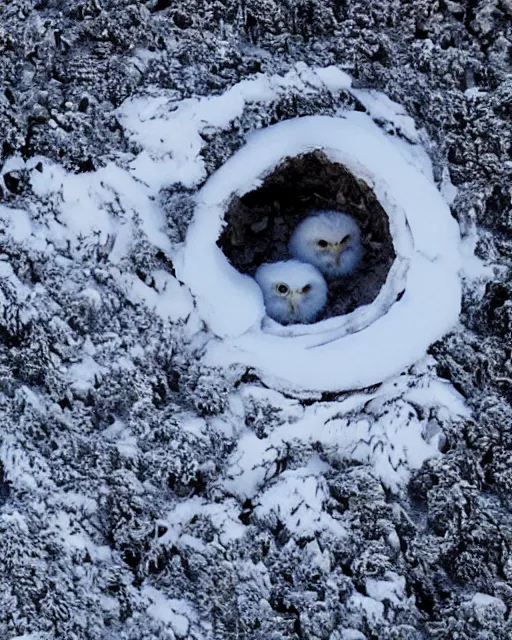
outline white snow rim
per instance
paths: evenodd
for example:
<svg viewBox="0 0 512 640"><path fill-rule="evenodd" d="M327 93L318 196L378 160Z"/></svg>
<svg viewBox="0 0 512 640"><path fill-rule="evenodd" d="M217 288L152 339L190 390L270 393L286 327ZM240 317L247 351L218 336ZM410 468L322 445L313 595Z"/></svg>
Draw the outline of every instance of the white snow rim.
<svg viewBox="0 0 512 640"><path fill-rule="evenodd" d="M195 297L199 314L216 337L208 344L205 357L210 363L223 366L239 363L255 368L268 383L278 387L314 391L341 391L371 386L396 374L422 357L431 343L444 335L457 321L461 303L459 229L435 184L412 163L409 156L399 150L365 113L349 112L340 117L314 116L289 120L251 134L246 145L229 159L207 182L198 194L196 211L186 239L180 275ZM371 187L388 216L396 257L382 290L374 301L346 315L327 319L314 324L285 327L266 318L261 291L253 278L236 271L216 243L224 227L224 216L231 199L258 188L266 175L274 171L285 158L296 156L320 149L331 161L342 164Z"/></svg>

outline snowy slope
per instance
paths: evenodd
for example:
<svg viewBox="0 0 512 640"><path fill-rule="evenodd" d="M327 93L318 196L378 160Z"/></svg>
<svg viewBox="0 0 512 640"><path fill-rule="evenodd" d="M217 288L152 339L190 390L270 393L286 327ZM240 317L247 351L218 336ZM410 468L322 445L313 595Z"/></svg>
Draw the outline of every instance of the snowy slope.
<svg viewBox="0 0 512 640"><path fill-rule="evenodd" d="M449 210L457 191L426 153L436 147L401 106L378 91L355 88L342 67L281 62L283 69L245 74L199 96L178 84L188 65L174 61L178 89L163 89L152 74L111 113L123 142L108 148L100 164L79 173L43 149L28 159L14 150L2 167L2 194L16 175L24 189L1 203L2 253L0 264L1 351L0 454L0 638L140 639L315 638L328 639L455 637L460 622L469 638L484 630L506 638L506 606L510 568L507 512L496 491L508 496L507 405L495 391L474 402L483 379L507 387L507 360L482 362L478 342L457 324L462 296L476 306L487 293L493 270L484 270L473 252L480 238L471 213L460 229ZM234 271L215 245L228 197L254 188L283 155L319 145L371 183L389 214L397 259L380 296L369 307L307 327L284 328L266 320L256 283ZM163 53L130 52L137 79ZM229 21L214 38L207 29L200 47L231 37ZM85 8L87 22L103 11L92 3ZM506 324L506 302L494 321ZM443 348L433 343L450 331ZM237 299L236 314L224 312ZM232 69L227 43L223 54ZM141 25L151 21L142 11Z"/></svg>

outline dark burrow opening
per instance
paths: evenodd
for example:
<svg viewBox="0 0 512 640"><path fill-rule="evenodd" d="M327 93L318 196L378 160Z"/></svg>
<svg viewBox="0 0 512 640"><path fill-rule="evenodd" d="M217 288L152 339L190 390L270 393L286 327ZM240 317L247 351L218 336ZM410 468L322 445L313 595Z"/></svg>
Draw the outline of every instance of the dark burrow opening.
<svg viewBox="0 0 512 640"><path fill-rule="evenodd" d="M320 319L346 314L360 306L371 303L377 296L384 283L395 256L387 215L369 186L362 180L357 178L344 166L330 160L322 151L315 151L298 156L287 158L265 177L261 186L240 198L236 197L230 202L225 215L226 225L217 243L236 270L252 276L261 263L290 259L287 246L292 233L299 222L316 210L334 210L348 213L356 218L361 228L365 256L357 272L347 277L329 282L329 298L327 306Z"/></svg>

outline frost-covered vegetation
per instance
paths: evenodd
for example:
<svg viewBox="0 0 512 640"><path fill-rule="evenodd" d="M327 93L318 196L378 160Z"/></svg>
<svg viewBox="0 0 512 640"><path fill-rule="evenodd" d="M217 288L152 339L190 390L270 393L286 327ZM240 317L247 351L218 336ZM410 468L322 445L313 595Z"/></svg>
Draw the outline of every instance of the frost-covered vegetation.
<svg viewBox="0 0 512 640"><path fill-rule="evenodd" d="M512 372L511 235L512 6L508 0L435 1L250 1L11 0L0 5L0 121L2 162L0 188L0 638L94 640L191 639L332 640L507 639L511 637L512 571ZM330 90L328 80L314 84L309 69L333 65L348 70L358 87L377 89L402 105L424 135L438 184L449 201L469 249L494 267L485 275L466 279L460 324L418 363L380 386L347 394L285 394L265 386L253 371L244 367L211 368L200 359L208 334L174 268L193 211L192 194L241 146L248 131L301 115L335 115L338 109L371 109L349 92ZM198 98L219 97L218 117L200 111ZM373 118L399 140L408 134L382 114ZM177 112L188 112L189 129L171 127ZM268 89L253 96L243 81L255 78ZM137 139L126 112L148 126Z"/></svg>

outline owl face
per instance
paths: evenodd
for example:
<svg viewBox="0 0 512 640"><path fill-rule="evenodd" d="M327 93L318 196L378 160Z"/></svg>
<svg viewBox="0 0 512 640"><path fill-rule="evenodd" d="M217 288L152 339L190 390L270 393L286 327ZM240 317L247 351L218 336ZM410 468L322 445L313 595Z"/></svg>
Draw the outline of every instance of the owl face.
<svg viewBox="0 0 512 640"><path fill-rule="evenodd" d="M292 235L289 246L290 252L295 258L314 265L325 275L330 278L342 277L351 273L356 270L361 260L363 253L360 228L355 219L347 214L334 211L323 211L310 216L299 224Z"/></svg>
<svg viewBox="0 0 512 640"><path fill-rule="evenodd" d="M255 274L255 278L262 290L267 314L275 320L283 324L302 323L309 323L314 321L327 302L327 285L322 275L314 266L295 260L289 260L273 263L268 263L260 266Z"/></svg>

